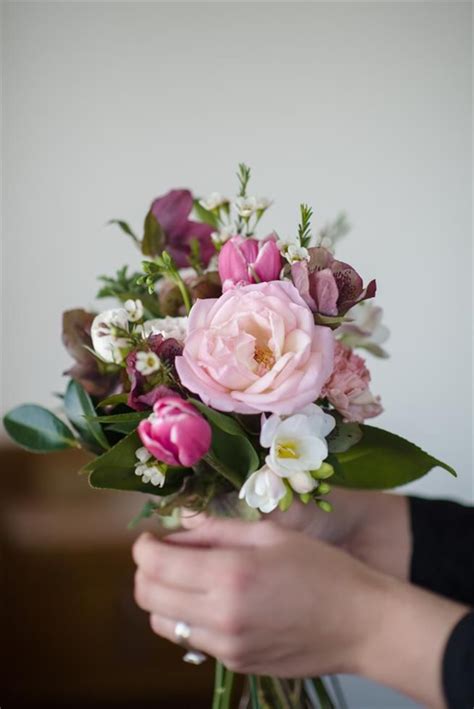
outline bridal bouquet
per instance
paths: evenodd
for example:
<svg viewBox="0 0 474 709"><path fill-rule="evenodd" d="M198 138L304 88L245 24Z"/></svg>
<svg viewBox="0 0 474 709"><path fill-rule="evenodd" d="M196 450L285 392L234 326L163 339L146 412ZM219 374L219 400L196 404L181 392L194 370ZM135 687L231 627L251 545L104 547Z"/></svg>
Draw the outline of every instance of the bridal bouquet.
<svg viewBox="0 0 474 709"><path fill-rule="evenodd" d="M137 519L155 514L175 518L181 509L252 518L276 509L287 510L296 499L330 513L330 486L383 489L406 484L439 465L455 475L453 469L401 437L365 423L383 411L380 398L372 393L367 365L356 349L382 357L388 332L381 322L382 309L370 303L376 293L375 279L365 285L355 268L335 257L334 247L348 229L344 216L316 232L311 229L312 209L302 204L295 234L283 235L275 231L256 236L256 230L272 203L248 195L250 168L240 164L238 197L231 200L214 193L206 199L195 199L189 190L174 189L153 201L139 236L123 221L113 222L134 242L144 256L141 273L129 274L125 266L113 277L103 277L99 298L115 298L119 305L96 314L77 309L63 313L63 343L74 360L59 415L34 404L21 405L4 416L5 429L18 444L39 453L79 446L94 454L84 468L93 487L141 492L149 496ZM317 706L317 696L324 707L332 704L321 679L300 682L251 677L249 700L252 706ZM218 663L213 708L229 707L232 674Z"/></svg>

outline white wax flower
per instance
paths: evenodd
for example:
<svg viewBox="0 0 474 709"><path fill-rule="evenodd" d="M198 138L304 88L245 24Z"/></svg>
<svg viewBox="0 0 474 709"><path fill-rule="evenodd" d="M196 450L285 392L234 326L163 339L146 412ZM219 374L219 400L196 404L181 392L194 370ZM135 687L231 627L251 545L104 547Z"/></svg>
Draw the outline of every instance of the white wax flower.
<svg viewBox="0 0 474 709"><path fill-rule="evenodd" d="M272 205L273 201L267 198L263 197L257 199L256 206L257 211L264 211L270 207Z"/></svg>
<svg viewBox="0 0 474 709"><path fill-rule="evenodd" d="M161 365L160 361L157 355L153 352L142 352L137 352L136 358L135 369L139 372L144 376L148 376L159 370Z"/></svg>
<svg viewBox="0 0 474 709"><path fill-rule="evenodd" d="M153 334L160 334L165 338L173 338L180 342L184 342L186 340L188 317L176 317L168 316L166 317L153 319L145 322L143 328L143 333L145 337L147 337Z"/></svg>
<svg viewBox="0 0 474 709"><path fill-rule="evenodd" d="M219 244L219 245L223 244L231 238L234 234L232 230L228 227L221 227L220 231L212 232L211 234L211 238L214 244Z"/></svg>
<svg viewBox="0 0 474 709"><path fill-rule="evenodd" d="M261 469L255 472L246 480L241 489L239 495L239 499L244 499L251 508L258 509L262 512L268 513L274 510L286 493L286 488L282 479L270 468L265 464Z"/></svg>
<svg viewBox="0 0 474 709"><path fill-rule="evenodd" d="M288 478L290 483L293 475L318 469L328 454L327 444L325 438L335 426L335 420L315 404L310 404L300 412L283 419L274 413L267 419L262 415L262 425L260 439L262 447L271 449L266 458L266 464L276 473L282 477ZM297 479L301 482L294 482L298 486L302 486L301 478Z"/></svg>
<svg viewBox="0 0 474 709"><path fill-rule="evenodd" d="M144 311L143 305L141 300L128 299L124 304L124 307L126 311L130 322L136 322L142 319Z"/></svg>
<svg viewBox="0 0 474 709"><path fill-rule="evenodd" d="M207 198L199 201L200 205L206 210L211 211L220 207L228 203L228 199L224 197L218 192L212 192Z"/></svg>
<svg viewBox="0 0 474 709"><path fill-rule="evenodd" d="M239 197L235 202L235 207L239 215L244 218L248 218L257 211L257 199L254 197Z"/></svg>
<svg viewBox="0 0 474 709"><path fill-rule="evenodd" d="M309 253L306 248L295 243L288 246L284 255L287 260L290 264L299 261L309 260Z"/></svg>
<svg viewBox="0 0 474 709"><path fill-rule="evenodd" d="M155 486L162 487L165 481L165 474L161 471L157 465L137 464L135 468L135 475L142 477L142 482L146 483L150 483Z"/></svg>
<svg viewBox="0 0 474 709"><path fill-rule="evenodd" d="M140 447L135 451L135 455L140 463L145 463L149 461L151 457L152 457L150 452L144 447Z"/></svg>
<svg viewBox="0 0 474 709"><path fill-rule="evenodd" d="M93 348L99 357L106 362L121 364L127 351L131 345L130 339L126 336L129 330L129 321L127 311L123 308L118 308L105 311L97 315L94 319L91 326L91 336Z"/></svg>

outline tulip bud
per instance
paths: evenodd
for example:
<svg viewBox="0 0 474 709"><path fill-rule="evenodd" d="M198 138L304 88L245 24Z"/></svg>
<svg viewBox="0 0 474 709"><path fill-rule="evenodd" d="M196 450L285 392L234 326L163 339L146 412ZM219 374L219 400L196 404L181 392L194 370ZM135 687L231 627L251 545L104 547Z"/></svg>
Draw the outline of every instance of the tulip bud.
<svg viewBox="0 0 474 709"><path fill-rule="evenodd" d="M263 282L278 280L282 266L282 261L280 252L273 237L269 237L262 241L250 237L234 236L223 246L219 254L218 264L219 274L225 291L237 285L246 285Z"/></svg>

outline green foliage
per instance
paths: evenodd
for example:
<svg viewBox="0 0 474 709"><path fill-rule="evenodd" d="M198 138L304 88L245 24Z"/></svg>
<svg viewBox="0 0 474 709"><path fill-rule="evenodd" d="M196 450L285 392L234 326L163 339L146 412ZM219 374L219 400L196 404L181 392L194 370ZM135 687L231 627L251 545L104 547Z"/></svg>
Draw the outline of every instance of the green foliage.
<svg viewBox="0 0 474 709"><path fill-rule="evenodd" d="M165 243L165 235L161 226L156 218L150 209L145 218L144 225L144 233L141 245L142 254L149 257L154 257L159 255L163 251Z"/></svg>
<svg viewBox="0 0 474 709"><path fill-rule="evenodd" d="M385 489L394 488L408 483L421 477L437 466L441 467L456 477L456 472L451 466L435 458L405 439L394 434L372 426L361 425L362 439L355 445L345 452L333 454L330 461L336 460L335 473L331 479L331 484L350 488L371 489Z"/></svg>
<svg viewBox="0 0 474 709"><path fill-rule="evenodd" d="M109 445L96 414L94 406L89 395L84 389L79 382L70 379L64 398L64 409L67 416L74 428L88 447L96 450L97 445L102 449L108 449Z"/></svg>
<svg viewBox="0 0 474 709"><path fill-rule="evenodd" d="M198 219L202 222L208 224L213 227L217 230L219 226L219 221L216 215L212 212L204 208L200 203L198 199L195 199L193 204L195 213Z"/></svg>
<svg viewBox="0 0 474 709"><path fill-rule="evenodd" d="M247 196L247 189L248 185L251 175L251 168L243 163L239 163L238 168L237 176L239 183L239 189L238 196L243 198Z"/></svg>
<svg viewBox="0 0 474 709"><path fill-rule="evenodd" d="M342 453L348 450L362 439L362 432L359 424L354 422L343 422L341 417L331 413L336 419L336 426L327 438L328 448L330 453Z"/></svg>
<svg viewBox="0 0 474 709"><path fill-rule="evenodd" d="M117 225L126 235L130 236L136 245L140 246L140 241L134 233L127 222L117 219L113 219L108 221L107 225Z"/></svg>
<svg viewBox="0 0 474 709"><path fill-rule="evenodd" d="M194 398L190 398L189 401L191 403L207 418L209 422L214 424L223 431L231 435L244 436L246 435L240 424L232 417L209 407L202 402Z"/></svg>
<svg viewBox="0 0 474 709"><path fill-rule="evenodd" d="M159 508L159 505L152 500L147 500L143 506L140 512L130 521L128 525L128 529L133 529L144 519L150 518Z"/></svg>
<svg viewBox="0 0 474 709"><path fill-rule="evenodd" d="M300 204L300 221L298 227L298 236L300 243L301 247L307 248L309 246L311 238L311 219L313 215L313 211L312 208L305 204Z"/></svg>
<svg viewBox="0 0 474 709"><path fill-rule="evenodd" d="M41 453L66 449L80 446L69 427L54 414L45 408L34 404L24 404L8 412L4 417L3 421L5 429L14 442L28 450Z"/></svg>
<svg viewBox="0 0 474 709"><path fill-rule="evenodd" d="M320 242L324 239L328 239L332 244L333 246L351 230L351 226L347 219L346 213L340 212L334 221L327 224L319 231L318 240Z"/></svg>
<svg viewBox="0 0 474 709"><path fill-rule="evenodd" d="M88 473L91 486L97 488L133 491L161 496L165 496L173 493L180 489L186 476L192 474L192 470L185 468L168 468L166 474L166 481L163 487L154 486L150 483L144 483L141 477L135 474L135 465L137 461L135 453L138 448L142 446L141 442L136 432L132 432L121 440L113 447L102 455L91 461L83 468L83 472Z"/></svg>
<svg viewBox="0 0 474 709"><path fill-rule="evenodd" d="M115 277L111 277L103 275L98 278L103 284L96 296L98 298L114 297L123 302L129 299L140 299L144 306L146 312L152 317L159 317L161 313L158 300L154 293L151 296L146 285L137 283L141 274L135 272L130 275L127 274L127 265L117 271Z"/></svg>

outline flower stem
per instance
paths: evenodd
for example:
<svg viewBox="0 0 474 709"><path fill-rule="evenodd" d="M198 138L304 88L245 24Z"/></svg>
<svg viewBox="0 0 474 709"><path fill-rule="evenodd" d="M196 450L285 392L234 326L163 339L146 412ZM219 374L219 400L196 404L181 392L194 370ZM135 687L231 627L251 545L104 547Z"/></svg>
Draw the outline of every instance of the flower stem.
<svg viewBox="0 0 474 709"><path fill-rule="evenodd" d="M189 314L191 307L191 302L188 290L183 280L179 274L175 277L175 281L180 291L183 301L187 314Z"/></svg>
<svg viewBox="0 0 474 709"><path fill-rule="evenodd" d="M250 688L250 692L251 704L252 709L260 709L260 704L258 695L258 691L257 680L255 676L249 675L248 679Z"/></svg>
<svg viewBox="0 0 474 709"><path fill-rule="evenodd" d="M335 709L335 706L329 694L326 689L324 682L321 678L313 678L304 680L304 685L309 685L315 692L320 705L320 709Z"/></svg>
<svg viewBox="0 0 474 709"><path fill-rule="evenodd" d="M229 709L231 697L234 675L234 673L226 669L222 663L216 660L215 675L214 689L212 709Z"/></svg>

